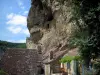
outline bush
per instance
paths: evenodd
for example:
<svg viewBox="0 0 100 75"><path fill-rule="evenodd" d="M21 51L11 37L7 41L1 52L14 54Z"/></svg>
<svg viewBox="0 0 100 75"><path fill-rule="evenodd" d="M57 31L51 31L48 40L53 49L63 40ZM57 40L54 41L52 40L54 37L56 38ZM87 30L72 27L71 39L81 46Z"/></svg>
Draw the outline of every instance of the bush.
<svg viewBox="0 0 100 75"><path fill-rule="evenodd" d="M8 75L5 71L1 70L0 71L0 75Z"/></svg>
<svg viewBox="0 0 100 75"><path fill-rule="evenodd" d="M100 62L96 62L96 64L95 62L93 66L94 68L95 69L97 70L97 74L95 75L99 75L100 73Z"/></svg>
<svg viewBox="0 0 100 75"><path fill-rule="evenodd" d="M81 57L79 56L66 56L64 57L59 61L63 63L70 62L73 60L81 60Z"/></svg>

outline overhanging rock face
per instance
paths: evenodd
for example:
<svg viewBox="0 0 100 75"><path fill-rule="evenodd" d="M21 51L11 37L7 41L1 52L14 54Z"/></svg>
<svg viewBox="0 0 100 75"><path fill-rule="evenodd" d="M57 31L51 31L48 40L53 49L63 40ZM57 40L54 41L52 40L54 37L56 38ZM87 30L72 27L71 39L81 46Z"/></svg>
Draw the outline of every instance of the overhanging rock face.
<svg viewBox="0 0 100 75"><path fill-rule="evenodd" d="M43 54L44 58L47 58L45 57L46 53L45 55L46 52L48 54L53 48L53 52L56 47L58 51L61 50L66 50L67 52L67 45L69 44L69 40L71 36L73 36L74 33L78 27L77 27L75 20L71 20L73 19L73 4L72 0L31 0L31 7L29 11L29 13L27 19L27 26L30 33L30 39L26 39L28 40L27 43L27 47L30 49L36 49L36 47L41 46L41 51ZM31 44L32 46L29 45Z"/></svg>
<svg viewBox="0 0 100 75"><path fill-rule="evenodd" d="M8 75L36 75L38 70L39 63L37 62L40 60L37 50L33 49L35 50L31 49L7 49L2 59L2 67L4 70L5 71L8 73L10 74Z"/></svg>

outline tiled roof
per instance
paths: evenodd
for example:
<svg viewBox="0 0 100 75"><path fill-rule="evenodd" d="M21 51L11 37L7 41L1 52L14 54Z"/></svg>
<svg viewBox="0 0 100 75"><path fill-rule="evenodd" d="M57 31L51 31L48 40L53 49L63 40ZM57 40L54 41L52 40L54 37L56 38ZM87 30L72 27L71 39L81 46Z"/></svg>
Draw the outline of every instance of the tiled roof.
<svg viewBox="0 0 100 75"><path fill-rule="evenodd" d="M37 71L38 67L37 69L38 63L36 63L40 60L37 50L33 49L35 50L31 49L24 49L12 48L14 49L8 48L10 49L7 49L3 57L1 63L2 61L2 68L10 74L13 75L31 75L32 72L32 74L37 73Z"/></svg>

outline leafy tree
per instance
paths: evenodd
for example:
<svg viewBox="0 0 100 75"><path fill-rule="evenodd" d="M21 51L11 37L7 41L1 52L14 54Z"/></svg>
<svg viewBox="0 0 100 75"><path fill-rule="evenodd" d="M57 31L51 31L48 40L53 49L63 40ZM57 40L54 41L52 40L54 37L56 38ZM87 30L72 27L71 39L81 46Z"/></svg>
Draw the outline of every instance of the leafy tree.
<svg viewBox="0 0 100 75"><path fill-rule="evenodd" d="M76 21L76 25L80 28L79 29L78 31L74 33L74 37L72 39L71 37L70 44L71 44L75 46L79 47L80 54L83 58L84 59L87 66L88 68L89 62L91 59L96 59L100 54L100 0L73 0L73 10L72 14L73 12L73 17L72 19ZM84 23L79 23L82 21Z"/></svg>

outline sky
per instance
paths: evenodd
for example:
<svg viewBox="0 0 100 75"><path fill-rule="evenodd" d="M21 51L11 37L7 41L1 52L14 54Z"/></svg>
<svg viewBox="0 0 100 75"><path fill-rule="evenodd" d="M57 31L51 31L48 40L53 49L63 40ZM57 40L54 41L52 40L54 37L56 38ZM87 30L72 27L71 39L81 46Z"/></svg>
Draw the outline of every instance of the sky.
<svg viewBox="0 0 100 75"><path fill-rule="evenodd" d="M29 32L27 28L27 17L30 7L31 3L30 1L32 0L0 0L0 40L2 40L6 41L19 43L19 42L21 43L26 42L26 37L29 37L30 36Z"/></svg>

